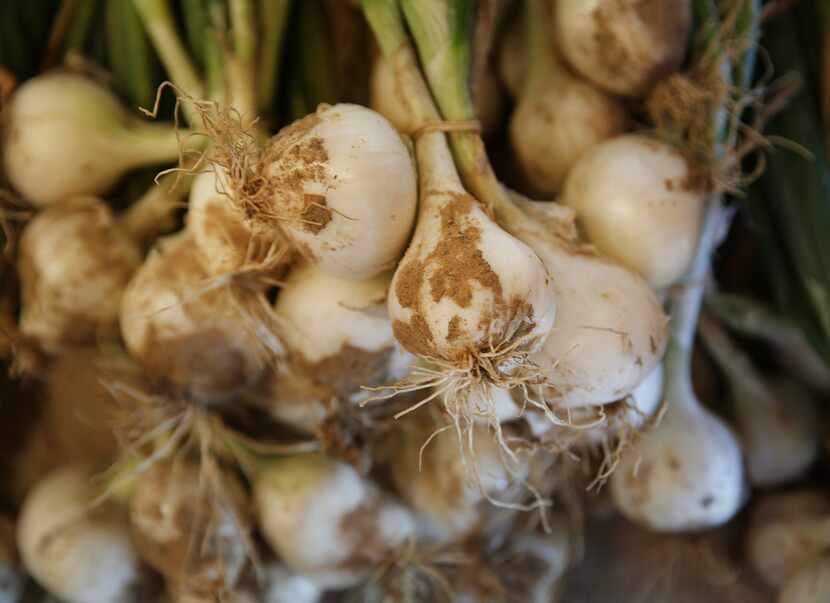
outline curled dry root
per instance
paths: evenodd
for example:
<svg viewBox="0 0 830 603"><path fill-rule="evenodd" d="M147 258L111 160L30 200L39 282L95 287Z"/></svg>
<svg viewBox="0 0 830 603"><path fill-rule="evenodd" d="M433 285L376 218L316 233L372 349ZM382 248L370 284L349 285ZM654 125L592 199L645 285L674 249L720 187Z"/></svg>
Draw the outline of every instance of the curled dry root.
<svg viewBox="0 0 830 603"><path fill-rule="evenodd" d="M178 116L181 103L188 103L201 118L202 130L189 136L206 137L210 142L208 150L203 152L187 151L187 138L180 139L179 167L160 172L157 178L169 172L178 172L195 176L209 171L214 174L217 193L227 198L231 207L242 212L251 231L236 266L211 280L220 283L231 282L245 286L265 289L279 283L273 279L285 272L294 261L295 249L280 230L270 225L265 233L260 233L259 221L253 217L266 217L278 222L293 219L289 214L275 213L273 198L275 190L264 170L273 160L272 147L263 145L258 137L257 120L245 124L242 116L235 108L223 105L215 101L194 99L168 82L159 86L154 107L151 111L141 110L149 116L156 117L161 94L165 87L171 87L176 93L175 117L177 131L179 122Z"/></svg>

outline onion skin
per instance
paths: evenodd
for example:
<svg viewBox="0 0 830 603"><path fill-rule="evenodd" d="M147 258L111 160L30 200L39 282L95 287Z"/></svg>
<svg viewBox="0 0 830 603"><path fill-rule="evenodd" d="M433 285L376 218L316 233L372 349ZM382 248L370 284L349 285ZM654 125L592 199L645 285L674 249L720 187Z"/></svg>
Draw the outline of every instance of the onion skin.
<svg viewBox="0 0 830 603"><path fill-rule="evenodd" d="M641 97L660 79L679 68L684 57L692 23L691 0L556 0L553 4L555 36L563 53L573 68L583 76L609 92L622 96Z"/></svg>
<svg viewBox="0 0 830 603"><path fill-rule="evenodd" d="M689 268L697 243L705 206L705 192L691 187L689 166L686 160L676 149L652 137L641 134L630 134L608 140L587 152L574 166L567 179L559 201L575 210L579 224L593 244L606 254L638 272L655 288L664 288L677 282Z"/></svg>
<svg viewBox="0 0 830 603"><path fill-rule="evenodd" d="M788 581L781 592L778 601L780 603L815 603L830 600L830 558L825 556L802 568L793 576Z"/></svg>
<svg viewBox="0 0 830 603"><path fill-rule="evenodd" d="M96 343L101 336L115 336L121 299L128 283L141 261L139 248L118 225L109 207L99 199L92 197L79 197L50 207L36 216L25 228L20 243L18 266L22 285L22 308L20 327L22 333L35 339L47 350L57 351L64 347Z"/></svg>

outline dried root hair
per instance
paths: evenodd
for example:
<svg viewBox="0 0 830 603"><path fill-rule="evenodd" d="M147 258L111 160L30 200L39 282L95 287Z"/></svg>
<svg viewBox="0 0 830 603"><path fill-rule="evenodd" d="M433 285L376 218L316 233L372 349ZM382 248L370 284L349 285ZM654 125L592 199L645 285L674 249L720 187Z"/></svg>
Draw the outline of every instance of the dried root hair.
<svg viewBox="0 0 830 603"><path fill-rule="evenodd" d="M192 176L207 172L216 173L217 193L227 198L232 206L242 209L250 227L255 231L262 225L257 217L268 217L278 222L289 220L291 216L275 213L273 206L274 189L263 171L271 163L267 147L262 144L258 135L257 120L245 124L241 114L234 108L215 101L194 99L171 83L166 81L159 86L153 110L140 109L147 115L155 119L164 88L170 87L176 94L176 102L174 111L176 131L179 131L179 114L182 103L188 103L200 117L203 130L179 139L179 166L159 172L156 182L167 173L186 174ZM233 267L228 274L215 277L221 281L233 281L249 287L261 286L265 288L279 284L273 279L285 272L294 260L295 250L281 231L272 224L267 224L271 242L264 248L258 236L252 236L238 265ZM207 150L197 152L186 149L189 139L195 136L208 138L210 144Z"/></svg>
<svg viewBox="0 0 830 603"><path fill-rule="evenodd" d="M768 60L760 49L752 48L750 37L740 30L741 13L746 9L747 0L731 0L723 4L720 22L714 27L701 27L702 35L709 36L700 42L690 70L672 74L656 85L646 102L646 109L654 124L658 136L678 149L689 162L690 170L686 180L677 185L690 189L737 194L763 172L765 164L762 151L776 145L793 146L790 142L762 135L762 131L768 121L783 108L798 88L792 80L785 77L772 83L772 65L754 87L745 82L732 82L723 75L723 59L742 60L745 53L758 51L759 58ZM758 160L750 173L743 173L742 168L744 159L755 154ZM749 109L752 115L750 123L743 120Z"/></svg>

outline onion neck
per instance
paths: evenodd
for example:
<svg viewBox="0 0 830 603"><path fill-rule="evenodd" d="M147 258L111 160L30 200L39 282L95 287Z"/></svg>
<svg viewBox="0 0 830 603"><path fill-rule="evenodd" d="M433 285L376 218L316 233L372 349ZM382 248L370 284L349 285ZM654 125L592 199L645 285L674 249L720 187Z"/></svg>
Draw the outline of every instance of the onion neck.
<svg viewBox="0 0 830 603"><path fill-rule="evenodd" d="M677 392L681 394L671 401L691 400L693 404L698 404L693 393L691 371L691 357L706 281L709 275L711 262L725 218L721 197L718 193L709 199L698 241L696 254L683 282L676 286L670 294L671 306L671 317L669 339L665 360L667 375L667 395Z"/></svg>
<svg viewBox="0 0 830 603"><path fill-rule="evenodd" d="M170 126L159 124L141 124L115 133L107 146L114 155L120 158L126 168L132 168L148 165L172 162L178 160L181 154L197 145L204 144L200 137L195 138L191 136L189 131L182 131Z"/></svg>

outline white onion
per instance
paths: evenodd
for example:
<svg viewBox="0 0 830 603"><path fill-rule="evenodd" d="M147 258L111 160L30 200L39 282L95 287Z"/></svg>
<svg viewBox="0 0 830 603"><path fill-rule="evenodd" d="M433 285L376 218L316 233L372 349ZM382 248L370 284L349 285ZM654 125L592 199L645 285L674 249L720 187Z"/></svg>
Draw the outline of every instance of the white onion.
<svg viewBox="0 0 830 603"><path fill-rule="evenodd" d="M237 272L250 267L267 267L269 276L278 277L287 262L291 259L287 244L280 230L272 228L265 228L248 220L240 208L231 202L231 189L224 170L219 166L214 166L196 177L191 188L186 219L186 227L203 256L206 265L212 274L219 275Z"/></svg>
<svg viewBox="0 0 830 603"><path fill-rule="evenodd" d="M487 380L508 381L519 357L539 349L550 331L556 312L554 284L545 267L529 247L497 226L476 199L467 194L460 182L444 135L439 132L423 135L416 143L420 172L421 199L418 223L411 243L393 278L388 305L395 335L403 347L420 357L456 367L460 371L475 371L477 365L486 362L492 367L487 374Z"/></svg>
<svg viewBox="0 0 830 603"><path fill-rule="evenodd" d="M374 111L357 105L340 104L332 106L322 106L314 113L284 129L269 142L262 159L260 184L270 196L255 202L248 200L246 191L232 183L234 200L258 226L264 229L280 228L306 258L332 274L345 278L368 278L392 268L403 253L411 232L417 204L416 179L413 159L400 136L386 119Z"/></svg>
<svg viewBox="0 0 830 603"><path fill-rule="evenodd" d="M50 207L37 215L27 225L21 237L18 264L22 287L22 308L20 327L22 333L34 338L47 349L57 350L65 346L95 343L99 337L116 334L120 301L127 284L140 263L140 250L117 223L109 207L99 199L91 197L79 197Z"/></svg>
<svg viewBox="0 0 830 603"><path fill-rule="evenodd" d="M551 275L557 301L556 321L542 348L529 358L542 370L543 382L541 392L545 399L558 406L569 407L606 404L624 398L652 372L662 357L666 339L666 319L653 292L638 275L573 239L572 220L568 211L553 203L524 202L523 206L540 225L531 227L522 223L509 223L507 228L532 247Z"/></svg>
<svg viewBox="0 0 830 603"><path fill-rule="evenodd" d="M590 240L602 251L638 272L656 288L666 287L678 281L689 267L696 247L704 210L705 198L703 190L693 189L688 162L676 149L648 135L632 134L618 137L598 145L580 158L569 175L559 201L576 210L578 221Z"/></svg>
<svg viewBox="0 0 830 603"><path fill-rule="evenodd" d="M290 353L293 370L300 372L320 387L329 390L332 396L356 401L367 396L362 386L376 386L394 382L405 375L412 358L400 348L393 335L391 322L386 311L386 298L392 274L387 272L366 280L348 280L332 276L318 267L304 266L296 269L291 273L278 297L274 308L277 316L281 319L283 340Z"/></svg>
<svg viewBox="0 0 830 603"><path fill-rule="evenodd" d="M274 354L280 352L278 342L261 311L264 300L258 294L237 290L230 286L210 287L210 276L196 247L187 232L161 240L132 280L125 293L121 309L120 325L128 351L143 365L148 376L180 393L204 402L221 401L252 385L260 377Z"/></svg>
<svg viewBox="0 0 830 603"><path fill-rule="evenodd" d="M329 588L342 588L356 584L374 567L410 538L415 530L414 520L406 509L383 495L374 484L359 475L351 466L317 455L302 455L274 461L254 478L254 490L259 526L264 538L291 570L307 575L320 585Z"/></svg>
<svg viewBox="0 0 830 603"><path fill-rule="evenodd" d="M129 170L140 166L174 161L179 157L180 141L173 127L144 123L130 115L111 92L87 78L67 72L53 72L32 78L18 88L5 111L5 138L3 142L4 169L12 185L26 199L35 205L42 206L79 195L99 195L107 192Z"/></svg>
<svg viewBox="0 0 830 603"><path fill-rule="evenodd" d="M692 24L691 0L557 0L553 3L556 38L566 58L579 73L610 92L625 96L642 96L660 79L678 68L683 60Z"/></svg>
<svg viewBox="0 0 830 603"><path fill-rule="evenodd" d="M668 407L661 422L632 448L626 451L611 479L611 493L616 506L627 518L657 531L683 531L709 528L723 524L734 516L745 500L744 470L740 447L733 433L698 402L689 382L669 379L666 395Z"/></svg>
<svg viewBox="0 0 830 603"><path fill-rule="evenodd" d="M93 474L79 466L68 466L46 476L25 499L18 525L18 545L25 566L34 578L52 593L69 603L111 603L115 601L146 601L138 587L145 578L139 558L131 545L126 517L120 510L107 506L91 511L89 506L96 494L91 481Z"/></svg>

